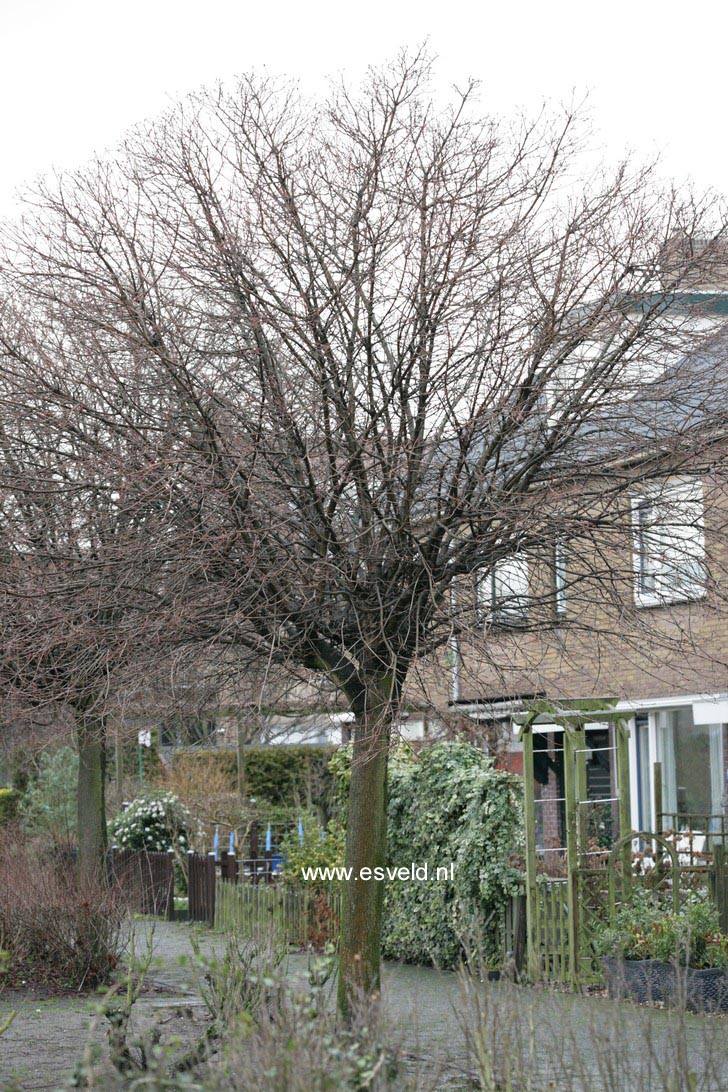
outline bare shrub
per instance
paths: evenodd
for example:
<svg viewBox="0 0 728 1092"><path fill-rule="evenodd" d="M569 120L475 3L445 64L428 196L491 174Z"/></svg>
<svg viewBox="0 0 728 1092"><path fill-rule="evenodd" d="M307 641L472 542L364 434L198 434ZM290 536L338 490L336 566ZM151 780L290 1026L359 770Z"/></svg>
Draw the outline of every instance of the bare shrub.
<svg viewBox="0 0 728 1092"><path fill-rule="evenodd" d="M165 778L165 787L179 798L204 828L206 834L213 831L216 825L236 830L241 841L246 837L250 824L250 819L244 815L239 794L231 790L229 773L220 765L215 754L196 756L194 762L173 763Z"/></svg>
<svg viewBox="0 0 728 1092"><path fill-rule="evenodd" d="M99 1006L84 1055L75 1070L73 1087L92 1087L103 1092L125 1092L143 1088L150 1092L226 1092L239 1089L272 1092L352 1089L432 1091L444 1087L430 1062L426 1072L421 1062L394 1046L382 1024L379 1005L358 992L346 1028L334 1012L333 993L335 962L333 951L310 959L305 979L287 982L283 964L284 952L269 933L250 940L229 934L222 952L205 955L192 937L194 956L190 968L208 1012L208 1023L199 1039L180 1054L181 1039L164 1033L163 1020L146 1027L133 1019L149 960L142 959L133 978L122 979L121 990L110 990ZM95 1031L104 1019L108 1024L108 1058L99 1048Z"/></svg>
<svg viewBox="0 0 728 1092"><path fill-rule="evenodd" d="M3 985L39 984L62 988L91 989L108 981L118 963L123 946L123 906L118 893L90 880L78 881L70 861L33 852L30 846L6 844L0 847L0 947L7 952Z"/></svg>

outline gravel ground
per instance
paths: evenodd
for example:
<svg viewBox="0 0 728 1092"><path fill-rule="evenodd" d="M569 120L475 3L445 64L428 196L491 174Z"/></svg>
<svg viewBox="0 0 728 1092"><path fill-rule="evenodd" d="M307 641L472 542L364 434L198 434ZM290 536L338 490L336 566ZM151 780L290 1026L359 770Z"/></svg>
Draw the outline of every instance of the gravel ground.
<svg viewBox="0 0 728 1092"><path fill-rule="evenodd" d="M510 1035L516 1022L522 1032L535 1036L538 1057L543 1057L544 1073L548 1072L547 1055L561 1044L588 1073L585 1088L596 1090L605 1086L592 1043L612 1039L614 1055L624 1067L626 1058L635 1062L635 1075L648 1043L666 1046L673 1031L670 1014L592 997L560 995L534 989L499 994L497 985L491 995L499 1013L497 1035ZM0 1090L56 1090L66 1081L91 1038L103 1044L106 1038L103 1026L94 1027L94 999L67 996L44 999L21 992L0 992L0 1018L12 1008L18 1015L0 1041ZM463 1088L463 1075L469 1068L463 1031L456 1011L461 1007L461 988L456 974L397 964L387 964L382 975L386 1018L395 1039L408 1052L437 1067L442 1087ZM189 966L191 925L155 923L153 939L154 963L134 1015L139 1028L163 1019L165 1035L178 1036L183 1043L195 1041L204 1026L206 1013ZM699 1077L698 1089L728 1089L728 1018L687 1016L686 1020L689 1063ZM204 954L222 948L221 935L195 929ZM289 957L286 972L291 980L303 978L308 960L301 954ZM620 1089L653 1087L658 1092L667 1087L659 1073L646 1085L626 1075ZM710 1050L713 1077L708 1077L706 1057ZM138 951L146 946L143 936L137 940ZM149 928L146 922L139 925L141 931Z"/></svg>

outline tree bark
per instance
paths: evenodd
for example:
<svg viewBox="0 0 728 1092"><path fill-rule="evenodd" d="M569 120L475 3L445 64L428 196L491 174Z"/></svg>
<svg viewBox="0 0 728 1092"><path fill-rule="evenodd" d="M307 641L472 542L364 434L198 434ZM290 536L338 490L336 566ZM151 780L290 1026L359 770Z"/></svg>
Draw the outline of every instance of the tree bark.
<svg viewBox="0 0 728 1092"><path fill-rule="evenodd" d="M81 882L103 881L106 874L105 862L107 846L105 803L105 732L103 716L80 713L77 723L77 740L79 759L77 805L78 833L78 873Z"/></svg>
<svg viewBox="0 0 728 1092"><path fill-rule="evenodd" d="M346 867L352 871L345 888L340 943L338 996L339 1009L346 1018L350 1017L357 995L376 996L380 989L381 924L384 889L383 880L374 880L374 869L384 868L386 856L387 816L387 770L393 708L390 698L381 700L369 715L358 716L355 724L346 842ZM362 869L369 870L368 878L362 878Z"/></svg>

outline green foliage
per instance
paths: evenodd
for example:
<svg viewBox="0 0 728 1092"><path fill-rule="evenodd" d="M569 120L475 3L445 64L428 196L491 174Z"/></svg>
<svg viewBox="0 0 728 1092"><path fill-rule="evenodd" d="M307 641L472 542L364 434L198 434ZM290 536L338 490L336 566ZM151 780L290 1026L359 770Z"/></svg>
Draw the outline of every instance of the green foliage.
<svg viewBox="0 0 728 1092"><path fill-rule="evenodd" d="M0 826L11 821L16 817L19 800L19 794L15 789L7 787L0 787Z"/></svg>
<svg viewBox="0 0 728 1092"><path fill-rule="evenodd" d="M385 885L382 945L384 956L420 963L434 962L441 966L454 966L460 958L463 936L477 936L485 957L494 954L497 922L507 899L518 890L523 877L510 863L510 857L522 847L522 790L520 778L495 769L493 762L483 752L464 742L448 742L424 748L416 758L410 750L402 748L390 758L388 785L388 826L387 863L389 868L427 865L427 880L387 880ZM332 758L331 767L339 800L344 802L350 781L351 751L343 748ZM437 868L448 869L448 879L437 880Z"/></svg>
<svg viewBox="0 0 728 1092"><path fill-rule="evenodd" d="M297 828L290 831L281 842L280 851L285 859L283 877L286 884L294 888L304 887L313 893L328 892L331 888L340 886L337 882L331 883L324 881L317 883L304 881L302 877L302 869L335 867L343 864L344 852L344 830L336 820L330 821L326 829L310 814L302 818L303 840L301 844Z"/></svg>
<svg viewBox="0 0 728 1092"><path fill-rule="evenodd" d="M348 803L351 775L352 745L347 745L335 749L329 760L329 769L332 779L331 797L335 814L345 828L348 814Z"/></svg>
<svg viewBox="0 0 728 1092"><path fill-rule="evenodd" d="M596 954L602 956L616 956L630 960L656 958L652 946L652 937L654 926L663 922L670 909L664 900L650 892L645 892L637 888L630 902L618 907L612 921L599 932L595 938L593 946Z"/></svg>
<svg viewBox="0 0 728 1092"><path fill-rule="evenodd" d="M143 797L136 800L122 813L113 820L111 828L112 839L121 848L164 852L172 849L186 851L188 844L188 835L192 820L188 811L173 794L166 793L160 795Z"/></svg>
<svg viewBox="0 0 728 1092"><path fill-rule="evenodd" d="M652 893L645 893L638 890L630 901L619 908L609 926L603 929L595 940L594 948L598 955L611 956L629 960L655 959L664 962L675 962L695 968L718 967L728 970L728 936L720 932L717 908L713 903L693 897L688 900L677 914L670 911L670 905Z"/></svg>
<svg viewBox="0 0 728 1092"><path fill-rule="evenodd" d="M30 780L37 772L35 757L32 751L22 746L17 746L12 750L11 765L11 786L20 793L24 793Z"/></svg>
<svg viewBox="0 0 728 1092"><path fill-rule="evenodd" d="M522 846L521 782L518 777L495 769L493 761L481 751L464 742L448 742L423 749L415 762L412 757L395 759L390 768L388 806L388 864L392 867L428 864L429 880L417 882L395 880L386 884L382 944L385 957L454 966L460 958L463 936L477 936L485 955L495 950L497 920L508 898L518 890L522 875L510 864L510 856ZM438 868L451 869L453 879L435 880Z"/></svg>
<svg viewBox="0 0 728 1092"><path fill-rule="evenodd" d="M332 777L328 766L333 749L329 746L300 746L247 747L243 750L245 795L257 801L265 801L273 805L301 807L319 807L327 818L331 813Z"/></svg>
<svg viewBox="0 0 728 1092"><path fill-rule="evenodd" d="M49 841L66 841L75 835L77 823L78 756L75 748L67 746L53 752L45 752L40 756L37 775L28 780L24 794L18 808L18 816L27 834L46 837Z"/></svg>

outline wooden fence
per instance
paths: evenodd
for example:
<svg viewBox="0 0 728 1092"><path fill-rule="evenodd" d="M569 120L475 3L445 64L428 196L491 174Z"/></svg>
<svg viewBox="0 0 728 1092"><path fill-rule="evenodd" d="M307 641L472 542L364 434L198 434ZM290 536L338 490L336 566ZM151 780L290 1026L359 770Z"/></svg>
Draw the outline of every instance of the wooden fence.
<svg viewBox="0 0 728 1092"><path fill-rule="evenodd" d="M313 942L318 948L329 940L336 940L341 911L341 895L330 894L324 899L312 897L309 892L287 889L281 885L232 884L223 880L217 882L215 924L216 928L226 930L235 929L245 936L254 936L271 932L283 943L302 948Z"/></svg>
<svg viewBox="0 0 728 1092"><path fill-rule="evenodd" d="M535 922L533 926L533 940L540 955L541 964L537 972L537 977L542 977L554 981L568 981L571 973L569 958L568 909L568 883L567 879L539 877L536 888ZM530 973L534 974L534 968L530 968Z"/></svg>
<svg viewBox="0 0 728 1092"><path fill-rule="evenodd" d="M271 870L269 858L239 859L227 853L201 855L190 851L188 855L188 894L189 920L202 922L221 930L237 930L244 936L255 936L272 931L280 941L298 947L312 946L319 948L329 941L337 939L342 907L342 894L332 890L323 895L285 887ZM504 960L512 959L520 970L525 958L526 922L526 896L521 892L511 899L497 925L497 944ZM557 936L560 920L555 907L548 915L550 935ZM565 942L560 940L561 950Z"/></svg>
<svg viewBox="0 0 728 1092"><path fill-rule="evenodd" d="M188 856L188 906L189 920L202 922L223 930L237 929L242 935L251 936L272 931L282 942L301 947L311 943L318 948L337 935L341 911L341 895L333 892L324 897L290 889L277 881L267 858L237 860L233 855L222 853L217 861L213 853L202 855L190 852ZM251 863L260 867L250 867Z"/></svg>
<svg viewBox="0 0 728 1092"><path fill-rule="evenodd" d="M156 852L138 851L113 847L110 854L110 866L112 881L123 891L131 909L138 913L155 915L170 920L174 920L174 852Z"/></svg>
<svg viewBox="0 0 728 1092"><path fill-rule="evenodd" d="M189 851L188 856L188 912L189 920L203 922L213 927L215 923L216 889L216 862L214 853L203 855Z"/></svg>
<svg viewBox="0 0 728 1092"><path fill-rule="evenodd" d="M496 950L500 955L504 964L511 959L519 973L525 963L526 933L526 899L525 890L512 896L507 902L504 911L499 914L496 925Z"/></svg>

